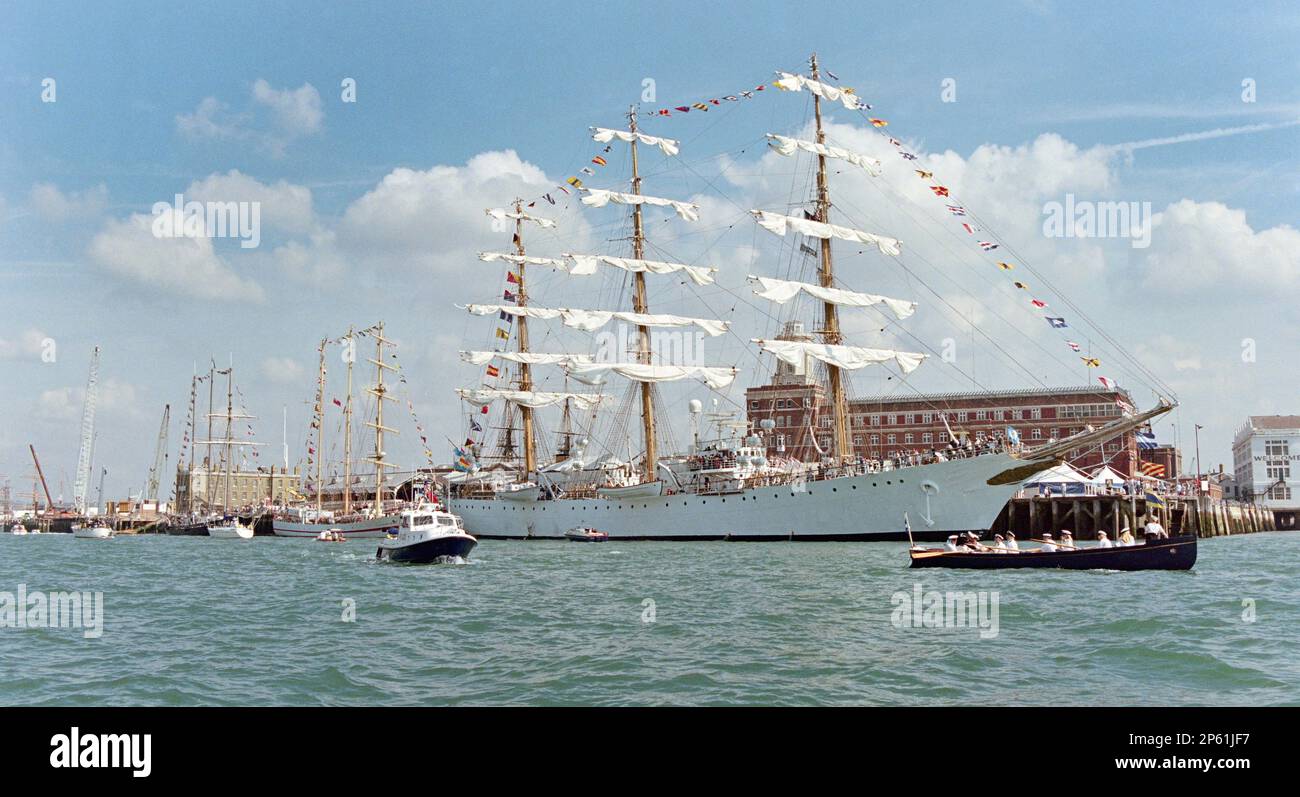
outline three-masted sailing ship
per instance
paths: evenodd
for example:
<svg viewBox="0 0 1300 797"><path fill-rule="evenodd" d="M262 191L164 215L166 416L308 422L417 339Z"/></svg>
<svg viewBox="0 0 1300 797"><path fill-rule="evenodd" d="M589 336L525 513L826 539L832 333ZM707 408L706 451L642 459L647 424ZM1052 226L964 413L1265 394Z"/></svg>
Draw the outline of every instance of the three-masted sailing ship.
<svg viewBox="0 0 1300 797"><path fill-rule="evenodd" d="M656 417L657 383L696 379L712 390L723 389L738 376L735 366L656 363L651 346L652 327L694 327L711 336L728 332L728 322L650 312L646 282L663 274L707 286L715 280L712 267L646 259L647 234L642 215L646 205L671 209L681 221L698 221L701 209L694 203L642 193L641 148L657 148L666 156L678 155L679 142L642 132L635 108L628 112L626 129L594 128L594 141L628 145L632 177L627 192L580 187L584 206L627 206L631 216L631 257L579 253L540 258L526 253L523 233L531 224L550 229L556 222L530 213L521 201L486 211L496 219L513 221L513 252L481 252L480 260L506 262L512 270L506 304L468 304L469 314L512 320L514 346L492 351L462 351L462 359L479 366L501 361L510 377L506 382L458 388L459 397L478 410L503 403L520 416L524 453L511 483L465 473L453 478L448 505L478 537L561 538L574 527L596 527L614 539L853 540L906 538L904 516L917 520L916 538L941 539L955 532L986 530L1022 483L1070 450L1099 443L1144 424L1172 406L1162 398L1158 407L1031 450L991 444L977 451L953 450L904 462L867 462L853 454L849 425L848 371L888 363L905 376L925 362L924 353L869 347L846 342L840 321L841 309L878 308L901 321L914 314L916 303L837 287L834 264L835 240L873 248L886 256L899 256L902 245L895 239L833 222L828 159L879 170L876 159L826 143L821 102L846 98L844 90L823 81L815 54L807 76L781 73L781 87L812 94L814 140L767 134L773 148L784 156L802 152L817 156L813 207L797 216L761 209L750 210L755 224L776 236L799 235L816 242L817 282L800 282L753 275L756 296L781 304L801 294L820 303L820 340L750 339L759 349L792 366L816 361L824 371L831 447L818 463L776 465L767 460L772 421L720 423L718 437L702 439L698 433L700 402L690 403L696 434L687 453L662 455ZM603 392L609 376L629 380L640 412L641 451L626 462L621 479L597 463L581 463L561 474L538 464L535 411L559 405L588 409L612 398ZM591 310L536 306L529 301L527 272L540 266L579 280L606 267L632 273L631 309ZM615 319L636 327L636 349L626 361L606 361L588 354L536 351L530 347L529 321L555 322L590 333ZM537 390L534 366L562 367L568 378L597 390L553 392Z"/></svg>
<svg viewBox="0 0 1300 797"><path fill-rule="evenodd" d="M323 469L323 431L325 415L326 353L330 340L322 340L318 348L319 362L317 385L311 428L314 439L312 450L315 469L312 483L314 495L309 502L281 508L273 519L273 531L276 536L314 538L326 531L340 533L345 539L382 538L402 524L401 511L404 507L394 500L386 498L385 470L390 467L384 451L384 434L397 431L384 425L384 403L393 401L384 380L385 372L397 370L386 361L385 350L396 344L384 337L384 323L359 330L352 328L340 339L347 347L347 394L342 404L343 424L343 475L341 504L337 509L325 507L325 477ZM375 345L374 355L367 361L375 367L375 381L364 390L374 398L374 416L363 423L374 433L374 447L370 456L362 459L374 467L374 484L368 500L359 500L353 493L354 484L352 443L353 395L353 371L355 343L357 337L371 338Z"/></svg>

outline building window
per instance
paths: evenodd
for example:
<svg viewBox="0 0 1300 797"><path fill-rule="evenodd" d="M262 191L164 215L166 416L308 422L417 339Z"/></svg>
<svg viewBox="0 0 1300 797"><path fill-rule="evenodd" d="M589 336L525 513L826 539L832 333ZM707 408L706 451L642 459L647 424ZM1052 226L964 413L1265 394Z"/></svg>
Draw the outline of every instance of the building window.
<svg viewBox="0 0 1300 797"><path fill-rule="evenodd" d="M933 423L933 413L926 412L922 416L922 420L924 424L929 424Z"/></svg>
<svg viewBox="0 0 1300 797"><path fill-rule="evenodd" d="M828 417L826 418L822 418L820 424L824 428L830 428L832 424L832 419Z"/></svg>
<svg viewBox="0 0 1300 797"><path fill-rule="evenodd" d="M1289 501L1291 498L1291 490L1289 486L1281 484L1276 484L1268 492L1268 499L1280 501Z"/></svg>
<svg viewBox="0 0 1300 797"><path fill-rule="evenodd" d="M754 400L750 402L750 408L753 410L757 410L759 407L759 402L755 400Z"/></svg>
<svg viewBox="0 0 1300 797"><path fill-rule="evenodd" d="M879 444L880 438L879 434L872 434L870 437L870 443L874 446Z"/></svg>
<svg viewBox="0 0 1300 797"><path fill-rule="evenodd" d="M896 444L897 440L897 436L894 434L889 434L887 437L887 443L891 445Z"/></svg>
<svg viewBox="0 0 1300 797"><path fill-rule="evenodd" d="M930 432L922 433L922 443L928 444L932 442L932 435Z"/></svg>
<svg viewBox="0 0 1300 797"><path fill-rule="evenodd" d="M1004 410L996 410L993 415L994 421L1004 421Z"/></svg>
<svg viewBox="0 0 1300 797"><path fill-rule="evenodd" d="M987 420L987 411L981 410L976 412L976 420L981 421Z"/></svg>
<svg viewBox="0 0 1300 797"><path fill-rule="evenodd" d="M776 402L776 409L786 409L786 399L778 399Z"/></svg>
<svg viewBox="0 0 1300 797"><path fill-rule="evenodd" d="M965 411L961 411L957 413L957 419L959 423L966 423L968 420L968 413Z"/></svg>
<svg viewBox="0 0 1300 797"><path fill-rule="evenodd" d="M1042 409L1036 407L1031 409L1031 419L1038 420L1042 418Z"/></svg>
<svg viewBox="0 0 1300 797"><path fill-rule="evenodd" d="M911 432L904 435L904 444L912 444L914 441L914 436Z"/></svg>
<svg viewBox="0 0 1300 797"><path fill-rule="evenodd" d="M1289 479L1291 475L1289 456L1289 440L1265 440L1266 471L1269 480Z"/></svg>
<svg viewBox="0 0 1300 797"><path fill-rule="evenodd" d="M1012 420L1023 420L1023 411L1019 409L1011 410L1011 416Z"/></svg>
<svg viewBox="0 0 1300 797"><path fill-rule="evenodd" d="M857 446L861 445L862 439L860 435L855 435L853 438L853 445Z"/></svg>
<svg viewBox="0 0 1300 797"><path fill-rule="evenodd" d="M1042 438L1042 430L1036 427L1031 430L1031 439L1037 440Z"/></svg>

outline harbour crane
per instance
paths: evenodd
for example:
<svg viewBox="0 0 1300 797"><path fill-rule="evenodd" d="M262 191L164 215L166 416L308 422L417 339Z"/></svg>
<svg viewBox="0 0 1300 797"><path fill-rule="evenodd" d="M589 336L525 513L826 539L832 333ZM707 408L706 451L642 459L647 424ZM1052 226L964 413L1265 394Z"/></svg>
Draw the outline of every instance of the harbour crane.
<svg viewBox="0 0 1300 797"><path fill-rule="evenodd" d="M149 473L148 483L145 493L144 500L157 502L160 481L168 455L167 451L170 419L170 405L166 403L158 435L154 460Z"/></svg>
<svg viewBox="0 0 1300 797"><path fill-rule="evenodd" d="M83 516L86 511L86 505L89 483L94 435L94 421L97 391L99 359L100 348L95 346L92 353L84 400L81 428L81 438L76 477L74 485L74 501L75 511Z"/></svg>

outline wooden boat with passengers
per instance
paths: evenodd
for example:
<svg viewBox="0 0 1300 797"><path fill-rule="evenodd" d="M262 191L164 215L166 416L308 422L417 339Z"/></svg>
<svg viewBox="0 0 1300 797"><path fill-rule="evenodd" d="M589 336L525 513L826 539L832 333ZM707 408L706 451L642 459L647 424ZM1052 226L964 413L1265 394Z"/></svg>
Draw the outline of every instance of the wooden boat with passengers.
<svg viewBox="0 0 1300 797"><path fill-rule="evenodd" d="M1074 548L1061 548L1048 552L1032 549L1005 551L995 549L950 551L942 549L915 547L908 549L912 568L932 567L977 569L1031 568L1102 569L1125 571L1152 570L1190 570L1197 560L1197 539L1194 534L1167 538L1151 539L1129 546Z"/></svg>

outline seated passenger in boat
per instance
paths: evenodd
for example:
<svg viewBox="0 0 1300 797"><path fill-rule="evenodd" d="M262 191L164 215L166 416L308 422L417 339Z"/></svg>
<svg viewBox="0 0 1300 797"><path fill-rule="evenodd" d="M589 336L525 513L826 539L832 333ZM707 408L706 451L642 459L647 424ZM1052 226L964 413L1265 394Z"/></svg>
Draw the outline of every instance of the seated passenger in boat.
<svg viewBox="0 0 1300 797"><path fill-rule="evenodd" d="M1044 533L1041 545L1038 550L1039 552L1048 553L1056 552L1058 550L1050 533Z"/></svg>
<svg viewBox="0 0 1300 797"><path fill-rule="evenodd" d="M1007 547L1004 537L1000 534L995 534L993 549L1000 551L1005 551Z"/></svg>
<svg viewBox="0 0 1300 797"><path fill-rule="evenodd" d="M1098 548L1110 548L1114 547L1112 542L1105 531L1098 531Z"/></svg>
<svg viewBox="0 0 1300 797"><path fill-rule="evenodd" d="M945 550L951 552L955 552L959 550L957 544L957 535L951 535L947 540L945 546Z"/></svg>
<svg viewBox="0 0 1300 797"><path fill-rule="evenodd" d="M1072 550L1076 548L1073 537L1071 532L1067 530L1062 530L1060 536L1060 544L1064 550Z"/></svg>
<svg viewBox="0 0 1300 797"><path fill-rule="evenodd" d="M1122 528L1118 540L1119 547L1128 547L1135 544L1135 538L1127 525Z"/></svg>
<svg viewBox="0 0 1300 797"><path fill-rule="evenodd" d="M1006 535L1006 548L1011 551L1019 551L1018 543L1013 532L1009 530Z"/></svg>
<svg viewBox="0 0 1300 797"><path fill-rule="evenodd" d="M1168 534L1161 524L1156 520L1155 516L1149 516L1148 521L1144 528L1145 535L1148 540L1154 539L1158 540L1163 539L1168 539Z"/></svg>

